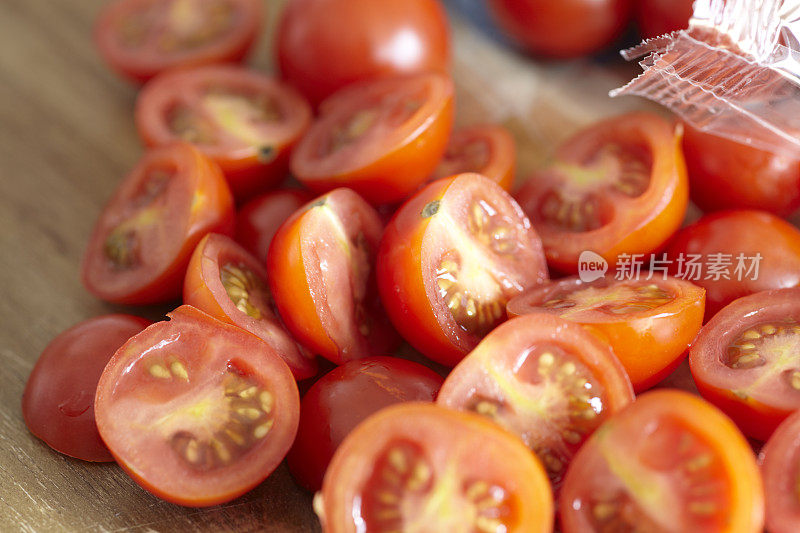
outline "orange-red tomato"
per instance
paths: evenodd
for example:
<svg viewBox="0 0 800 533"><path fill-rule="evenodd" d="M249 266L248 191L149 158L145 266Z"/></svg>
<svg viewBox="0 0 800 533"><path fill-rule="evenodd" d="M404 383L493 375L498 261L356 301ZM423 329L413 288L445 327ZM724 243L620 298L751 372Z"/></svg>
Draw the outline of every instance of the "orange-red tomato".
<svg viewBox="0 0 800 533"><path fill-rule="evenodd" d="M780 425L760 452L759 456L766 500L766 529L771 533L793 533L800 530L800 500L796 491L800 483L800 411L796 411Z"/></svg>
<svg viewBox="0 0 800 533"><path fill-rule="evenodd" d="M636 5L636 20L643 38L651 38L663 35L671 32L688 28L690 19L693 13L694 0L637 0Z"/></svg>
<svg viewBox="0 0 800 533"><path fill-rule="evenodd" d="M434 172L431 181L464 173L478 173L495 182L508 192L513 187L516 158L516 151L514 138L508 130L498 125L477 125L456 130L452 134L446 151L443 158Z"/></svg>

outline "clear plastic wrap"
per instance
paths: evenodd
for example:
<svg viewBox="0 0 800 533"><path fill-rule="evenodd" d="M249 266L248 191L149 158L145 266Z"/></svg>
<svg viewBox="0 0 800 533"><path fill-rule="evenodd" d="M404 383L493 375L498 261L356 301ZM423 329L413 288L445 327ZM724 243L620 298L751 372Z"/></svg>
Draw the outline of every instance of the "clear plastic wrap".
<svg viewBox="0 0 800 533"><path fill-rule="evenodd" d="M726 137L761 149L797 155L800 151L800 19L800 0L696 0L690 28L652 39L621 53L628 60L643 58L640 62L644 72L624 87L611 91L611 96L639 95L663 104L698 129Z"/></svg>

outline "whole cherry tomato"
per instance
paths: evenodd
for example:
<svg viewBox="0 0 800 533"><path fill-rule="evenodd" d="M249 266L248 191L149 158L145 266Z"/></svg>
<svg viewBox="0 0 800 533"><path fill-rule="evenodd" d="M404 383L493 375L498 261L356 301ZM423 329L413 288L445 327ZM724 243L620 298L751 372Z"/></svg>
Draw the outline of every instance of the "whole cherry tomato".
<svg viewBox="0 0 800 533"><path fill-rule="evenodd" d="M643 38L650 38L659 36L679 30L688 28L690 19L693 13L693 5L695 0L637 0L636 19Z"/></svg>

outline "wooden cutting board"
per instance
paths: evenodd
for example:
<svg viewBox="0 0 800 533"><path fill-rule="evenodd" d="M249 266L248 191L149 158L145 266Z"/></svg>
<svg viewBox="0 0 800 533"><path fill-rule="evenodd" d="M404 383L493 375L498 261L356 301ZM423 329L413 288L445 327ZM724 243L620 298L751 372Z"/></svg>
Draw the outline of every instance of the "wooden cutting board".
<svg viewBox="0 0 800 533"><path fill-rule="evenodd" d="M19 405L25 381L39 353L53 337L69 326L93 315L128 310L157 320L170 306L131 310L99 302L83 291L78 274L81 255L95 218L118 182L143 151L131 120L136 89L113 75L96 55L91 39L92 22L104 1L2 0L0 7L0 281L0 531L169 531L173 530L242 531L316 531L319 527L311 509L311 496L296 486L283 465L262 486L228 505L202 510L182 508L159 500L139 488L114 464L89 464L61 456L30 435L23 422ZM487 121L504 122L518 137L522 175L541 162L555 143L581 125L606 115L645 105L636 99L609 100L606 92L631 77L635 68L612 60L563 64L536 63L507 49L465 18L479 18L476 0L452 1L454 73L458 89L458 121L463 124ZM269 1L267 13L268 27L251 62L257 69L271 70L271 28L283 1Z"/></svg>

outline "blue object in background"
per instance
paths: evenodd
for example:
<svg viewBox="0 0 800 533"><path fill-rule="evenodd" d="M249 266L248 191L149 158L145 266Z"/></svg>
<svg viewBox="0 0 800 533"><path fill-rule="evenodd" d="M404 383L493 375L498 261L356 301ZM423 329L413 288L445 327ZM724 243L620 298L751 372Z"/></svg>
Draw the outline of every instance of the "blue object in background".
<svg viewBox="0 0 800 533"><path fill-rule="evenodd" d="M488 10L485 0L444 0L444 3L448 9L459 14L463 17L468 20L482 31L494 39L505 44L511 44L498 28L493 24L493 20Z"/></svg>

